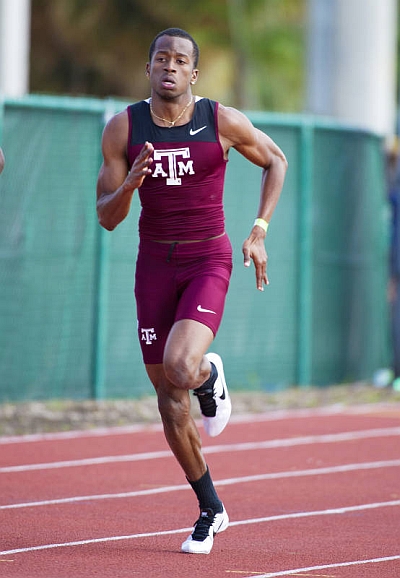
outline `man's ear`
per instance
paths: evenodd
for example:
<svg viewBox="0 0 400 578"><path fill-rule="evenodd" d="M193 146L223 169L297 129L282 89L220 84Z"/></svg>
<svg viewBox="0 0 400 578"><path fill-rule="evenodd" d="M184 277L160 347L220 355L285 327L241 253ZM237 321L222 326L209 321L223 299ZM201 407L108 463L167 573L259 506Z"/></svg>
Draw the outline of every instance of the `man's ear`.
<svg viewBox="0 0 400 578"><path fill-rule="evenodd" d="M192 73L192 77L190 83L191 84L193 85L196 84L198 78L199 70L197 69L193 69Z"/></svg>

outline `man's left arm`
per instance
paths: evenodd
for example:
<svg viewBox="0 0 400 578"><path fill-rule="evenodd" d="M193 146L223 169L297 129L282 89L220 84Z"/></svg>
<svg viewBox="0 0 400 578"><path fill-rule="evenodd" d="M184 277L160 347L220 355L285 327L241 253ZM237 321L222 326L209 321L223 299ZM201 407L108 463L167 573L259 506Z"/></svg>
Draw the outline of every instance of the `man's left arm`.
<svg viewBox="0 0 400 578"><path fill-rule="evenodd" d="M283 152L270 137L258 129L254 127L247 117L235 109L220 107L219 124L221 141L226 152L233 147L247 159L254 164L262 168L261 190L259 204L255 222L248 237L243 244L244 266L249 267L252 259L255 266L257 290L263 291L263 284L268 284L267 267L267 255L264 242L268 226L280 196L282 190L287 167L287 161Z"/></svg>

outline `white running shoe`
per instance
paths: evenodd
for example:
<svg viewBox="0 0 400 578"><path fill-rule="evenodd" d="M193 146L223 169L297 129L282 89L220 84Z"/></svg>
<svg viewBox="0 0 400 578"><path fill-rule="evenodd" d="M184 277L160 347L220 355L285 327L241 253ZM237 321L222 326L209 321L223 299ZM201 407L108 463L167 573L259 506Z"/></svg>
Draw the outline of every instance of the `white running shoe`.
<svg viewBox="0 0 400 578"><path fill-rule="evenodd" d="M221 513L214 514L212 509L201 510L200 515L194 526L193 531L182 544L181 548L182 552L194 554L209 554L212 548L215 534L223 531L229 526L229 517L224 507Z"/></svg>
<svg viewBox="0 0 400 578"><path fill-rule="evenodd" d="M207 359L215 365L218 373L217 378L212 388L201 391L201 387L194 391L194 395L198 396L204 427L207 434L212 437L218 436L225 428L230 418L232 406L231 401L225 380L222 360L220 356L215 353L206 353Z"/></svg>

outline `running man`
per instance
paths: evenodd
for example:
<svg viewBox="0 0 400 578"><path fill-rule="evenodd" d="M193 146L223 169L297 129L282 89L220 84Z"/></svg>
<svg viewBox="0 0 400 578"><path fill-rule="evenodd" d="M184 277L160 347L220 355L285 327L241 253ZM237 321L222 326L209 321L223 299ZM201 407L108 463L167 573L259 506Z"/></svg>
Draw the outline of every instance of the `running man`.
<svg viewBox="0 0 400 578"><path fill-rule="evenodd" d="M231 402L225 381L222 360L216 353L207 353L219 328L232 269L232 248L224 227L223 188L229 149L233 147L247 159L262 169L260 198L255 223L243 245L244 267L254 263L257 289L261 291L267 282L267 257L264 242L268 225L281 193L287 164L284 154L268 136L254 127L243 113L208 99L193 96L192 89L198 78L199 49L194 39L186 32L177 28L170 28L159 33L152 42L145 71L150 83L150 98L132 105L112 118L105 127L102 140L103 163L99 173L97 188L97 211L100 224L110 232L128 215L134 191L138 188L141 206L139 225L140 241L136 266L135 287L139 338L146 371L155 389L166 439L195 493L200 507L200 515L190 535L182 544L183 552L208 554L212 548L215 534L226 529L229 521L228 514L216 491L201 449L201 439L190 412L190 390L198 397L205 430L211 437L220 434L228 422L231 411Z"/></svg>

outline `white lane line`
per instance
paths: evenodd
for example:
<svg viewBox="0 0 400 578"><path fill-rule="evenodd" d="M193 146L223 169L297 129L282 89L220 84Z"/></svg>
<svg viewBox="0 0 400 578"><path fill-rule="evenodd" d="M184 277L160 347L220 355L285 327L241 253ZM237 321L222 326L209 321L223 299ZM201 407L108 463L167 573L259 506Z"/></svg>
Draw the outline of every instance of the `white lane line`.
<svg viewBox="0 0 400 578"><path fill-rule="evenodd" d="M88 438L99 437L104 437L149 432L155 432L162 431L163 428L161 423L147 423L145 424L139 424L122 426L108 427L101 427L88 430L74 430L63 432L28 434L0 437L0 445L17 444L22 444L34 442L53 441Z"/></svg>
<svg viewBox="0 0 400 578"><path fill-rule="evenodd" d="M375 413L380 410L399 408L400 412L400 404L389 403L366 404L354 406L347 406L340 404L320 408L302 409L277 410L273 409L267 412L257 414L253 413L235 414L231 416L230 423L234 424L270 422L286 419L301 419L310 417L360 414L371 413ZM66 432L40 433L34 434L26 434L10 436L0 436L0 445L48 441L54 441L66 439L75 439L107 436L114 436L145 432L150 431L162 431L163 428L161 423L148 423L119 426L102 427L85 430L73 430ZM201 421L197 419L196 423L201 426Z"/></svg>
<svg viewBox="0 0 400 578"><path fill-rule="evenodd" d="M89 437L120 435L150 431L162 431L163 428L161 423L146 423L121 426L96 428L89 430L77 430L65 432L43 433L0 437L0 444L7 444L22 443L44 441L52 441L66 439L73 439ZM268 412L259 414L252 414L231 415L230 423L246 423L276 421L282 419L306 418L314 416L336 415L343 410L342 406L330 406L323 408L283 410L272 410ZM201 420L197 420L196 423L201 425Z"/></svg>
<svg viewBox="0 0 400 578"><path fill-rule="evenodd" d="M392 427L390 428L384 428L347 432L343 432L332 434L315 435L265 441L211 446L203 448L203 453L208 454L228 452L258 450L261 449L275 449L285 447L292 447L304 445L332 443L386 437L400 436L400 427ZM121 462L130 462L168 458L173 458L172 454L168 449L163 451L149 452L116 456L106 456L95 458L91 458L44 463L9 466L0 467L0 473L7 473L66 468L109 464Z"/></svg>
<svg viewBox="0 0 400 578"><path fill-rule="evenodd" d="M253 482L282 479L295 478L309 476L328 475L340 473L396 467L400 467L400 459L398 460L384 461L361 463L357 463L313 469L276 472L249 476L223 479L214 481L214 486L225 486ZM64 504L99 500L132 498L192 489L188 484L182 485L168 486L122 493L80 496L32 502L0 505L0 510L24 508L36 507L60 504Z"/></svg>
<svg viewBox="0 0 400 578"><path fill-rule="evenodd" d="M400 500L392 500L385 502L378 502L330 509L305 512L300 512L288 514L277 515L266 517L243 520L243 521L230 522L229 527L235 526L270 522L302 518L321 516L341 515L352 512L371 510L387 507L400 507Z"/></svg>
<svg viewBox="0 0 400 578"><path fill-rule="evenodd" d="M61 543L40 545L41 546L34 546L26 548L22 548L5 551L0 551L0 556L44 550L67 547L71 547L92 544L135 539L139 538L154 537L189 532L193 531L193 527L189 528L163 531L159 532L152 532L139 534L135 534L123 536L116 536L92 539Z"/></svg>
<svg viewBox="0 0 400 578"><path fill-rule="evenodd" d="M95 458L90 458L75 460L70 460L54 462L0 467L0 473L10 473L32 471L67 468L109 464L124 462L131 462L167 458L173 457L171 451L167 450L141 453L137 454L106 456Z"/></svg>
<svg viewBox="0 0 400 578"><path fill-rule="evenodd" d="M311 572L319 570L326 570L336 568L365 565L394 561L400 559L400 555L362 560L358 560L346 562L341 562L333 564L313 566L294 569L264 574L253 574L245 578L254 578L255 576L258 578L274 578L282 576L294 575L305 576L304 572Z"/></svg>
<svg viewBox="0 0 400 578"><path fill-rule="evenodd" d="M285 515L274 516L236 521L231 521L229 525L231 527L286 520L297 518L302 518L337 515L341 515L352 512L369 510L383 508L400 507L400 499L395 501L371 503L332 509L294 513ZM149 537L153 537L190 532L193 527L171 530L119 536L115 536L61 543L53 544L47 544L3 551L0 551L0 556L5 556L41 550L65 547L69 547L122 540L129 540ZM264 576L274 576L285 575L284 573Z"/></svg>

